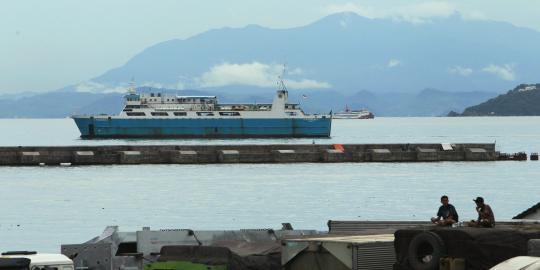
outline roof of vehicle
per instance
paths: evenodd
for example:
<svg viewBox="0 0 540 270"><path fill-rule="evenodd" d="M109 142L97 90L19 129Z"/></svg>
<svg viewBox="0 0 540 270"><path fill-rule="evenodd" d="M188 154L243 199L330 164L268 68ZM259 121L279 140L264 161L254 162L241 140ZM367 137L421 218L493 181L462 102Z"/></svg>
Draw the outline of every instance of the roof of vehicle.
<svg viewBox="0 0 540 270"><path fill-rule="evenodd" d="M491 268L490 270L512 270L516 269L525 270L536 270L540 269L540 257L523 256L519 256L507 260Z"/></svg>
<svg viewBox="0 0 540 270"><path fill-rule="evenodd" d="M72 260L70 259L66 256L62 254L61 254L36 253L38 254L23 254L17 255L19 254L7 255L1 255L0 258L27 258L31 260L31 264L34 265L39 264L37 265L42 265L65 264L72 264Z"/></svg>
<svg viewBox="0 0 540 270"><path fill-rule="evenodd" d="M538 203L529 208L521 213L512 218L513 219L522 219L529 215L534 213L539 210L540 210L540 202L538 202Z"/></svg>
<svg viewBox="0 0 540 270"><path fill-rule="evenodd" d="M369 243L382 242L390 242L394 241L394 234L379 234L377 235L325 235L323 236L319 235L309 236L297 238L292 238L286 239L286 241L305 242L315 241L332 242L352 243L357 244Z"/></svg>

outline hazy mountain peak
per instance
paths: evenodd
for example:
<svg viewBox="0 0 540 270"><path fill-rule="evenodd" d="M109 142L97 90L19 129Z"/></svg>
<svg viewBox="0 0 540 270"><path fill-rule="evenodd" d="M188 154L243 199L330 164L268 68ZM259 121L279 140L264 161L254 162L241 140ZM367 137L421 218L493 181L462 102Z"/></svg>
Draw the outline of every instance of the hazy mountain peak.
<svg viewBox="0 0 540 270"><path fill-rule="evenodd" d="M344 28L350 25L355 25L363 23L367 23L371 22L372 23L377 21L377 19L371 19L360 15L354 12L341 12L328 15L307 26L307 27L311 27L332 26L336 26Z"/></svg>

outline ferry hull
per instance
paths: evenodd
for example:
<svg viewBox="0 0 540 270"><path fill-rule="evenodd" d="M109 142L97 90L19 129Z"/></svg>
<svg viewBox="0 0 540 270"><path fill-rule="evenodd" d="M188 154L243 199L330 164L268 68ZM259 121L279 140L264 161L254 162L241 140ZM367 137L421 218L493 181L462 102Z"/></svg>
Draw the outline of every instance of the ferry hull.
<svg viewBox="0 0 540 270"><path fill-rule="evenodd" d="M331 130L331 118L293 118L285 119L281 118L269 119L265 118L253 119L240 118L236 119L153 119L135 118L131 119L115 118L73 117L75 122L81 133L81 138L197 138L246 138L269 137L329 137Z"/></svg>

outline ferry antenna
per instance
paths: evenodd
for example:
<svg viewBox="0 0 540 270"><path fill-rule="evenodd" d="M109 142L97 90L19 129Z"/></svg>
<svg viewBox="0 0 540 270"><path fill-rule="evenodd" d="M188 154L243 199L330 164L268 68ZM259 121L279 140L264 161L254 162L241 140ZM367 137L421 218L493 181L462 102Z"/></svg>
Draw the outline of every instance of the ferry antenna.
<svg viewBox="0 0 540 270"><path fill-rule="evenodd" d="M283 67L281 75L278 75L279 83L278 81L278 86L279 90L288 91L286 87L284 82L284 78L286 71L286 64L283 64Z"/></svg>
<svg viewBox="0 0 540 270"><path fill-rule="evenodd" d="M133 76L130 81L129 86L127 92L130 94L134 94L136 92L135 89L135 81Z"/></svg>

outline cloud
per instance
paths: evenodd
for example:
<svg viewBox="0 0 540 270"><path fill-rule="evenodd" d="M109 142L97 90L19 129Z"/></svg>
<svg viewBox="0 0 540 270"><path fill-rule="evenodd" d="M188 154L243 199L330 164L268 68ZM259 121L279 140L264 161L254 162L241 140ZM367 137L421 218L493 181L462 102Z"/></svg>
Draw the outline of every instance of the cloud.
<svg viewBox="0 0 540 270"><path fill-rule="evenodd" d="M510 81L514 81L516 76L514 69L514 65L509 64L501 65L503 66L497 65L492 64L482 69L482 71L494 74L504 80Z"/></svg>
<svg viewBox="0 0 540 270"><path fill-rule="evenodd" d="M127 90L127 86L108 86L97 82L91 81L85 81L80 83L75 86L75 91L78 92L100 93L125 93Z"/></svg>
<svg viewBox="0 0 540 270"><path fill-rule="evenodd" d="M303 75L305 71L300 68L296 68L288 70L287 71L287 75Z"/></svg>
<svg viewBox="0 0 540 270"><path fill-rule="evenodd" d="M455 74L460 75L465 77L469 76L473 73L473 69L459 66L454 66L448 70L451 74Z"/></svg>
<svg viewBox="0 0 540 270"><path fill-rule="evenodd" d="M278 77L282 72L282 66L278 65L272 65L256 62L251 63L237 64L225 63L213 66L210 70L204 73L199 77L195 79L199 87L218 87L232 85L245 85L261 87L267 87L275 85ZM303 79L297 80L287 79L285 81L288 87L292 89L319 88L328 88L332 86L329 83L316 81L317 80ZM300 69L292 69L292 74L298 75L304 72Z"/></svg>
<svg viewBox="0 0 540 270"><path fill-rule="evenodd" d="M167 88L164 84L150 81L148 81L143 83L139 86L144 87L148 87L161 89L162 88Z"/></svg>
<svg viewBox="0 0 540 270"><path fill-rule="evenodd" d="M349 2L344 4L336 4L327 6L325 10L328 14L347 12L353 12L370 19L391 19L399 21L406 21L414 23L423 23L435 18L444 18L449 17L458 12L457 8L451 3L440 1L432 1L430 2L423 2L421 3L394 7L383 9L378 9ZM469 12L471 18L477 18L482 17L480 13Z"/></svg>
<svg viewBox="0 0 540 270"><path fill-rule="evenodd" d="M325 88L330 88L331 86L329 83L325 82L318 82L320 81L305 79L303 79L298 81L292 80L285 80L285 83L288 88L295 89L306 89Z"/></svg>
<svg viewBox="0 0 540 270"><path fill-rule="evenodd" d="M225 63L213 66L209 71L204 73L201 77L196 79L201 87L217 87L229 85L250 85L264 87L274 84L275 79L280 72L281 71L274 66L267 65L257 62L246 64L233 64Z"/></svg>
<svg viewBox="0 0 540 270"><path fill-rule="evenodd" d="M461 11L462 17L463 19L468 20L486 20L488 19L487 15L482 12L478 11Z"/></svg>
<svg viewBox="0 0 540 270"><path fill-rule="evenodd" d="M100 93L127 93L128 89L130 86L131 82L119 83L115 85L108 85L100 83L93 81L85 81L80 83L75 86L75 92ZM156 82L151 81L147 81L141 84L135 84L135 87L148 87L162 89L175 89L180 90L184 89L184 86L180 80L177 84L164 84Z"/></svg>
<svg viewBox="0 0 540 270"><path fill-rule="evenodd" d="M388 68L393 68L399 66L403 65L402 64L402 62L400 60L396 59L390 59L387 65Z"/></svg>
<svg viewBox="0 0 540 270"><path fill-rule="evenodd" d="M175 84L166 84L150 81L145 82L140 85L140 86L147 87L162 89L172 89L181 90L185 89L185 85L180 80Z"/></svg>
<svg viewBox="0 0 540 270"><path fill-rule="evenodd" d="M91 81L87 81L79 83L75 87L75 91L78 92L96 92L96 90L100 90L104 88L104 85Z"/></svg>
<svg viewBox="0 0 540 270"><path fill-rule="evenodd" d="M398 18L401 18L406 21L421 23L432 18L444 18L449 17L456 13L457 9L452 5L446 2L426 2L415 5L411 5L400 8L397 10L396 14Z"/></svg>

